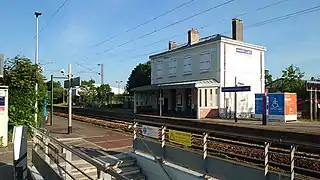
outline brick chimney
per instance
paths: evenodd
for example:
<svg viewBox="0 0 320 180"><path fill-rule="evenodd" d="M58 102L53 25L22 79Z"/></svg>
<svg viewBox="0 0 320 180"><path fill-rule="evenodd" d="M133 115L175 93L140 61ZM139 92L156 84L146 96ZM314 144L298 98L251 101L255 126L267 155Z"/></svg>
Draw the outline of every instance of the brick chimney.
<svg viewBox="0 0 320 180"><path fill-rule="evenodd" d="M176 48L177 46L176 42L172 41L169 41L168 46L168 50L172 50Z"/></svg>
<svg viewBox="0 0 320 180"><path fill-rule="evenodd" d="M243 41L243 21L240 19L235 18L233 19L232 20L232 37L234 40Z"/></svg>
<svg viewBox="0 0 320 180"><path fill-rule="evenodd" d="M199 33L197 29L192 28L192 29L188 31L188 44L191 45L199 42L200 37Z"/></svg>

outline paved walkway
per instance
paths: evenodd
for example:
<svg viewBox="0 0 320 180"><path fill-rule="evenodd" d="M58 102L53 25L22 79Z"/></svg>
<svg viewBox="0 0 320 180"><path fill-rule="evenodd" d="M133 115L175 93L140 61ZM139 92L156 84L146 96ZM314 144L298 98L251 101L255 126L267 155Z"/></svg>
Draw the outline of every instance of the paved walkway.
<svg viewBox="0 0 320 180"><path fill-rule="evenodd" d="M112 150L116 149L122 152L127 151L131 151L132 145L132 136L124 133L118 132L108 129L87 123L82 122L74 120L72 122L72 131L73 131L71 135L67 134L67 130L68 122L67 118L60 117L56 115L53 122L53 126L48 126L47 128L51 136L55 137L58 139L71 141L69 143L73 141L76 143L78 147L83 146L91 146L94 148L98 148L108 150ZM81 144L77 144L80 140L81 140Z"/></svg>

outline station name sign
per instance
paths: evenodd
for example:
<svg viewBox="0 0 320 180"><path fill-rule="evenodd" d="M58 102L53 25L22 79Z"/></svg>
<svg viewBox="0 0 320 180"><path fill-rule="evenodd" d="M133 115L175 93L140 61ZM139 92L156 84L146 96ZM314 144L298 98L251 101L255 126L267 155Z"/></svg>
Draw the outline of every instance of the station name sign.
<svg viewBox="0 0 320 180"><path fill-rule="evenodd" d="M250 50L248 50L240 48L236 48L236 52L244 54L247 54L252 55L252 51Z"/></svg>

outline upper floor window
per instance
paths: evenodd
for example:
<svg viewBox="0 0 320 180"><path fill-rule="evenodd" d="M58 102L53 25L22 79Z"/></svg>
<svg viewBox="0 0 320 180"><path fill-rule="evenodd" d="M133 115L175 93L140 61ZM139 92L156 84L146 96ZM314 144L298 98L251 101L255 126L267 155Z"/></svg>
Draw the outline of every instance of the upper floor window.
<svg viewBox="0 0 320 180"><path fill-rule="evenodd" d="M191 56L188 56L184 58L183 61L183 75L192 74L192 60Z"/></svg>
<svg viewBox="0 0 320 180"><path fill-rule="evenodd" d="M168 68L168 76L171 77L175 77L177 73L177 60L178 59L174 58L170 60L169 59Z"/></svg>
<svg viewBox="0 0 320 180"><path fill-rule="evenodd" d="M162 78L163 76L163 62L161 59L160 61L156 61L156 77L158 78Z"/></svg>
<svg viewBox="0 0 320 180"><path fill-rule="evenodd" d="M200 73L209 72L211 69L211 53L209 52L203 52L202 54L201 52L200 59Z"/></svg>

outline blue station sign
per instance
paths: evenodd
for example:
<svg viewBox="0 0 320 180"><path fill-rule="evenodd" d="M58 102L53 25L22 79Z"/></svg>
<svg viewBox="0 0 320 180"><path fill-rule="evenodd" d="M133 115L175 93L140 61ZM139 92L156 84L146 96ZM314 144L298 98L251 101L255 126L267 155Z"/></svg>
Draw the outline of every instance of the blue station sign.
<svg viewBox="0 0 320 180"><path fill-rule="evenodd" d="M251 86L235 86L233 87L222 87L221 90L223 92L238 92L251 91Z"/></svg>

